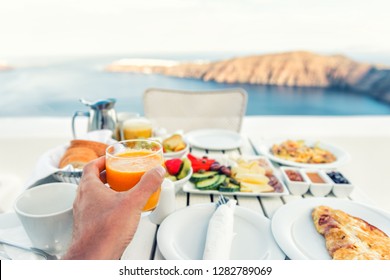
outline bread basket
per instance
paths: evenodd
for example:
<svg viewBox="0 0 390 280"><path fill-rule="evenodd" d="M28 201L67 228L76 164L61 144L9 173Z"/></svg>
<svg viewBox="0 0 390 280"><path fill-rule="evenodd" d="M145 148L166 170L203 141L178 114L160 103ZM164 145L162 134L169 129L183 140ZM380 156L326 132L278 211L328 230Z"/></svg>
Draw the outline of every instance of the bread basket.
<svg viewBox="0 0 390 280"><path fill-rule="evenodd" d="M69 147L69 143L61 146L51 150L47 156L48 165L48 169L53 171L52 175L54 179L63 182L70 183L79 184L83 172L81 168L75 168L70 165L65 166L65 167L60 169L58 168L60 160ZM71 141L77 141L81 142L86 140L87 141L93 141L103 143L109 145L117 141L111 139L112 132L102 130L98 131L89 132L88 135L89 137L85 139L76 139ZM99 152L99 156L105 154L105 147L104 150Z"/></svg>
<svg viewBox="0 0 390 280"><path fill-rule="evenodd" d="M77 184L79 184L82 174L82 170L69 171L67 170L61 170L54 173L53 172L53 177L57 180L63 182Z"/></svg>

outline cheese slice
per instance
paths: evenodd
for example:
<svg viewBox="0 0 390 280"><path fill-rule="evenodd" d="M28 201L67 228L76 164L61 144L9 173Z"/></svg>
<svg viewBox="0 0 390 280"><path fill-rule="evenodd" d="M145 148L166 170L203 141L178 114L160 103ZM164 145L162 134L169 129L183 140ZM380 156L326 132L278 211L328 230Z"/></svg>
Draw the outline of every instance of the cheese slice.
<svg viewBox="0 0 390 280"><path fill-rule="evenodd" d="M273 192L274 190L275 189L271 186L266 184L254 184L243 182L241 182L241 190L242 188L246 189L250 189L253 193Z"/></svg>

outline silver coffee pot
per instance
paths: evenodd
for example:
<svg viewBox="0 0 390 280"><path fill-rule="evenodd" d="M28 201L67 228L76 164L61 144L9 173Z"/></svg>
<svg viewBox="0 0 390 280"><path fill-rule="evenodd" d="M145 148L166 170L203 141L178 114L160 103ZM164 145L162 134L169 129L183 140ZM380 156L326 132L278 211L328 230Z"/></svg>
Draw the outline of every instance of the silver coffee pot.
<svg viewBox="0 0 390 280"><path fill-rule="evenodd" d="M114 107L116 99L110 98L108 99L100 100L93 102L88 101L80 98L80 102L89 107L91 109L87 112L81 111L76 111L73 116L72 121L72 125L73 137L76 138L75 125L76 118L80 116L88 117L88 126L87 130L90 131L97 130L108 129L115 133L116 128L117 124L117 115Z"/></svg>

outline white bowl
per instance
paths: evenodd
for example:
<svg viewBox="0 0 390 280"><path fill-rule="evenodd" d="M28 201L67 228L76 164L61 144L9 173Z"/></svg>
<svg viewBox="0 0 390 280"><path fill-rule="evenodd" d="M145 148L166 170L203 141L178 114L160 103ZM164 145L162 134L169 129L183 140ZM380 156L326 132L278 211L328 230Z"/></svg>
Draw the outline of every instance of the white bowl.
<svg viewBox="0 0 390 280"><path fill-rule="evenodd" d="M290 191L293 195L301 195L306 193L309 189L309 183L301 173L299 168L289 167L281 167L281 173L284 180ZM302 176L303 182L290 180L287 174L286 175L286 170L291 170L297 172Z"/></svg>
<svg viewBox="0 0 390 280"><path fill-rule="evenodd" d="M189 174L188 172L187 176L180 180L174 181L172 181L174 185L175 189L175 193L176 193L183 188L184 185L188 182L191 177L193 173L193 171L191 167Z"/></svg>
<svg viewBox="0 0 390 280"><path fill-rule="evenodd" d="M354 188L354 186L350 184L334 184L333 187L332 191L335 196L340 198L344 198L349 196L352 192Z"/></svg>
<svg viewBox="0 0 390 280"><path fill-rule="evenodd" d="M189 145L190 144L186 143L186 147L182 150L175 152L170 152L166 153L164 152L163 154L164 158L181 158L186 155L189 151Z"/></svg>
<svg viewBox="0 0 390 280"><path fill-rule="evenodd" d="M326 177L326 175L323 171L316 169L303 169L305 170L301 170L301 173L304 177L306 181L310 183L310 188L309 186L310 191L313 195L314 196L319 197L323 197L329 194L332 190L333 186ZM308 177L306 173L312 173L317 173L321 177L324 182L325 183L318 183L312 182L310 178Z"/></svg>
<svg viewBox="0 0 390 280"><path fill-rule="evenodd" d="M350 181L345 175L338 171L337 172L341 173L342 176L347 179L349 183L348 184L344 184L336 183L325 173L327 181L333 185L333 187L332 191L335 196L340 198L344 198L349 196L352 192L354 188L354 187L350 182Z"/></svg>

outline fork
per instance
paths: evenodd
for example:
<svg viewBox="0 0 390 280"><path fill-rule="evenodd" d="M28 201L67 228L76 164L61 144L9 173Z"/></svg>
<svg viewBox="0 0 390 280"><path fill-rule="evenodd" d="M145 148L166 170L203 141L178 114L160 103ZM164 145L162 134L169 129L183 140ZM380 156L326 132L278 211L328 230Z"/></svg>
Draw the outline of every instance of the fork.
<svg viewBox="0 0 390 280"><path fill-rule="evenodd" d="M225 197L221 194L219 197L218 201L216 203L216 208L217 208L222 205L227 203L229 200L229 198Z"/></svg>

